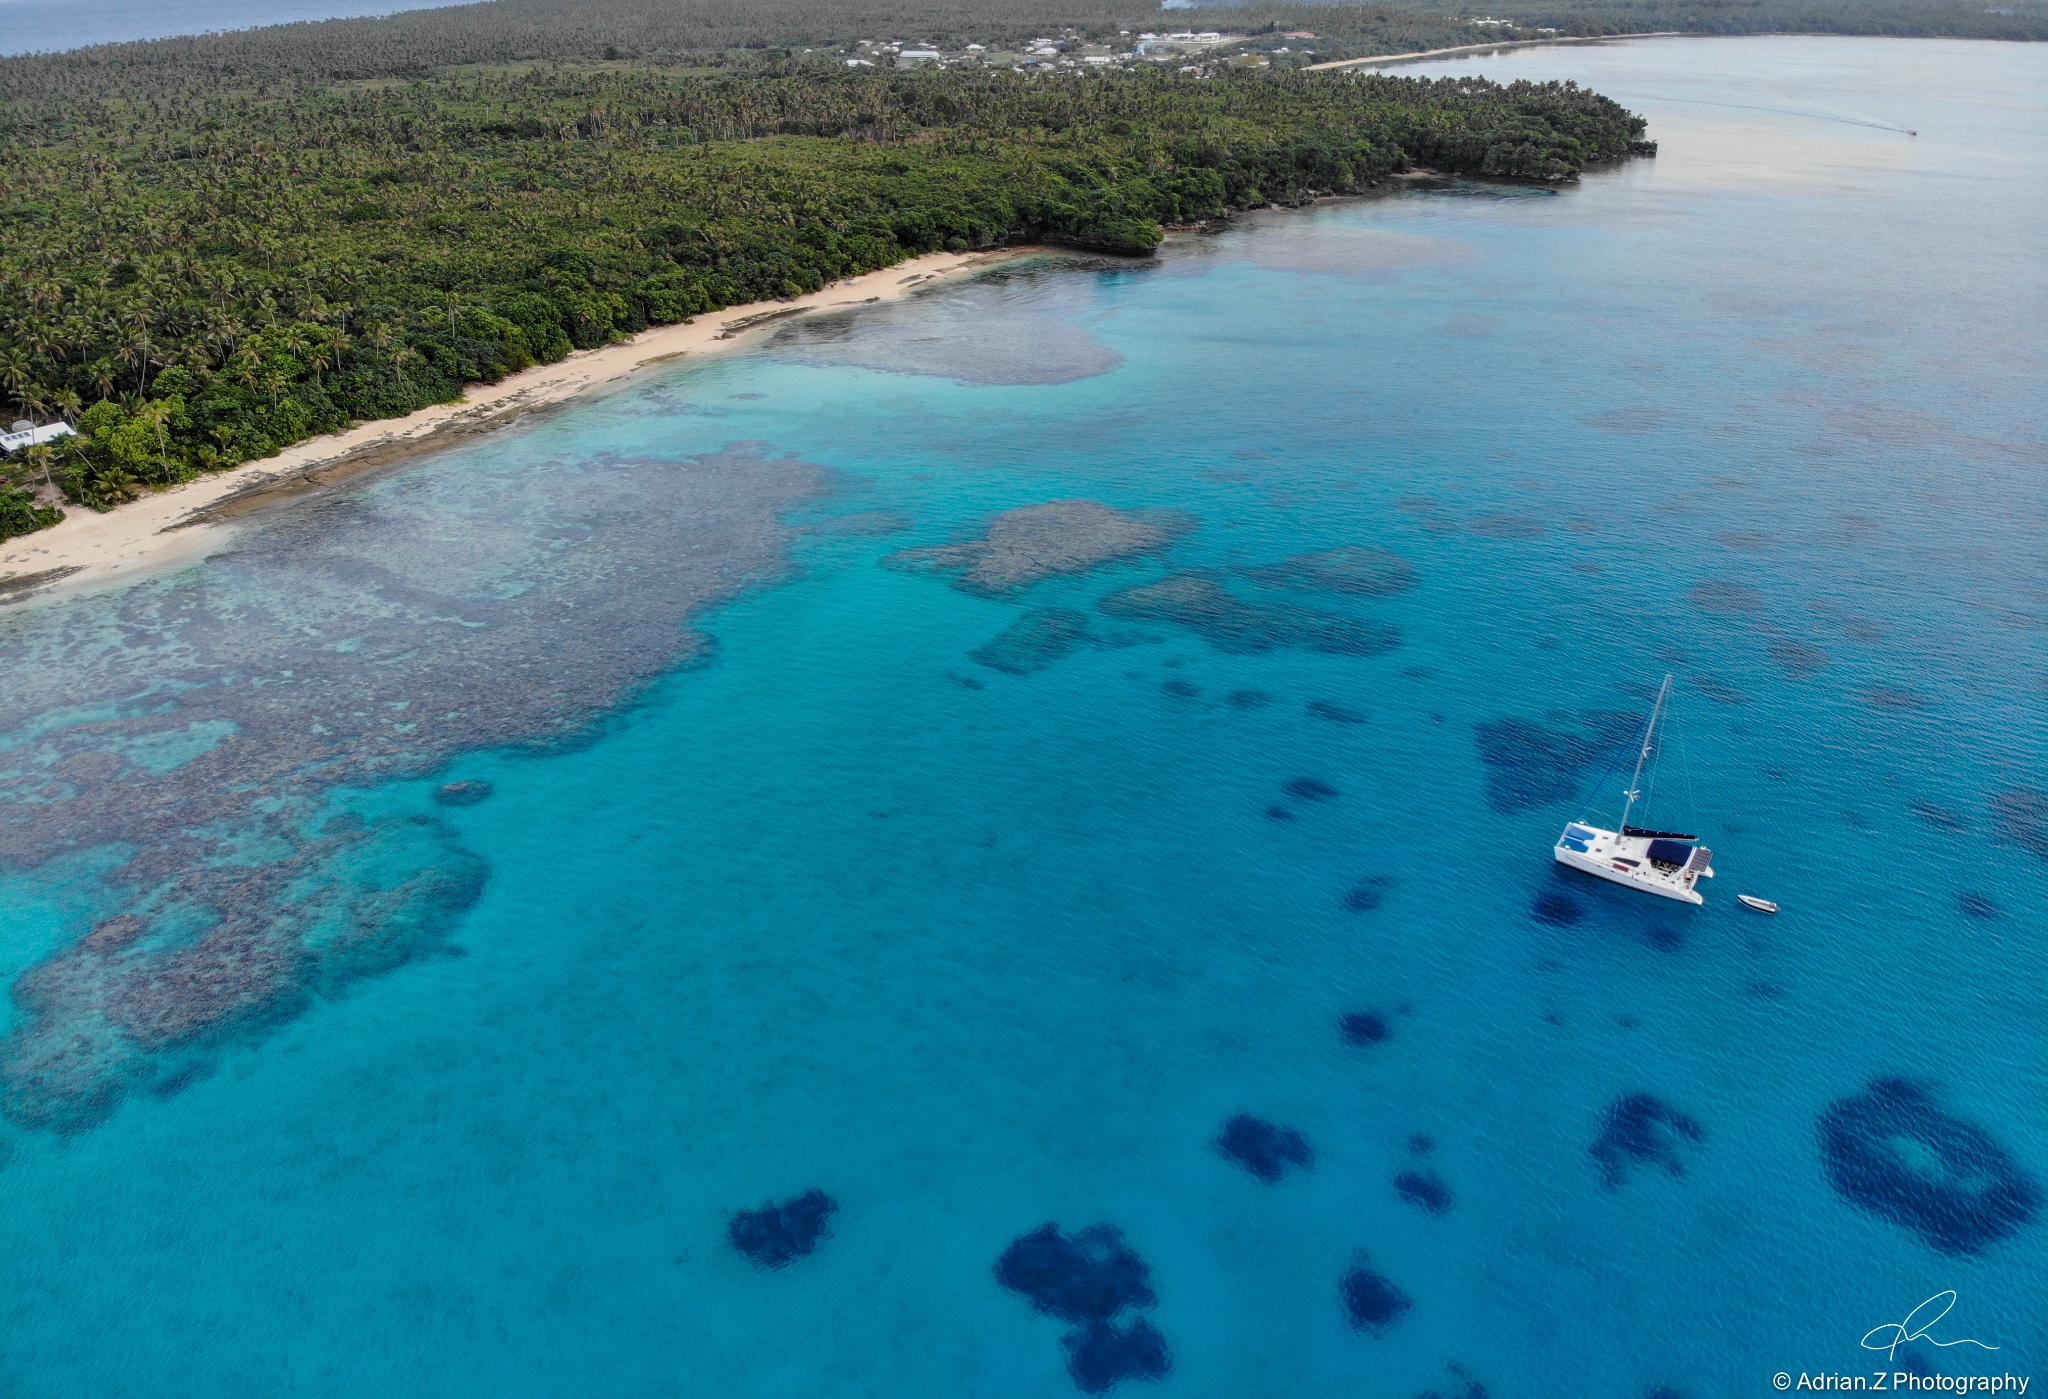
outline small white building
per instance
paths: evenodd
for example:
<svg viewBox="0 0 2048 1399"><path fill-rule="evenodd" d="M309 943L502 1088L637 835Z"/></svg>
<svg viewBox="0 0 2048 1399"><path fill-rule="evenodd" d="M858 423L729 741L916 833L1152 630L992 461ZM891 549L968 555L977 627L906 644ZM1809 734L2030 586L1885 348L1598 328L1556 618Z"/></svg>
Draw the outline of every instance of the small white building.
<svg viewBox="0 0 2048 1399"><path fill-rule="evenodd" d="M75 430L68 424L60 422L38 426L26 420L17 420L8 432L0 434L0 454L10 454L18 450L55 441L67 436L76 435Z"/></svg>

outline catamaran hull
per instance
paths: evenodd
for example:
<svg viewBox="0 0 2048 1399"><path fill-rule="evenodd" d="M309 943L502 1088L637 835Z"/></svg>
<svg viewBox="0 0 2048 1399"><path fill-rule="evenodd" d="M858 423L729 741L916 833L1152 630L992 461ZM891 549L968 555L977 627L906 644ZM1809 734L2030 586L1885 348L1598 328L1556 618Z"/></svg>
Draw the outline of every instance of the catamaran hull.
<svg viewBox="0 0 2048 1399"><path fill-rule="evenodd" d="M1558 863L1639 891L1695 905L1704 904L1704 897L1691 887L1652 875L1647 876L1615 868L1611 861L1603 861L1590 855L1581 855L1560 847L1553 850Z"/></svg>
<svg viewBox="0 0 2048 1399"><path fill-rule="evenodd" d="M1630 827L1620 833L1576 822L1569 823L1554 848L1555 859L1561 864L1638 891L1696 905L1705 901L1694 887L1698 879L1713 877L1711 850L1658 832L1642 832Z"/></svg>

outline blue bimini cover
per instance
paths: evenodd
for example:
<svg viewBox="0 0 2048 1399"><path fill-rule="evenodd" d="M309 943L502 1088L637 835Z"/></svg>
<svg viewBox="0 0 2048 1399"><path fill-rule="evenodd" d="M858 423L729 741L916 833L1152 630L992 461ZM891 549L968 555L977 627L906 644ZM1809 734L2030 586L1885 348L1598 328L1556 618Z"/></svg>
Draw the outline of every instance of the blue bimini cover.
<svg viewBox="0 0 2048 1399"><path fill-rule="evenodd" d="M1693 846L1674 841L1660 839L1651 841L1647 853L1650 860L1657 863L1683 866L1689 861L1693 853Z"/></svg>

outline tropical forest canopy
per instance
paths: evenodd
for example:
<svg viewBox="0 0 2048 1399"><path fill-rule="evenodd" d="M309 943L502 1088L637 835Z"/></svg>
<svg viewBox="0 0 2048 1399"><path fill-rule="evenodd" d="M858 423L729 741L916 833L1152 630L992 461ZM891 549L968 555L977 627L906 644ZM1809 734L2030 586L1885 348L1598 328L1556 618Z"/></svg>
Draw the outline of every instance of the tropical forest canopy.
<svg viewBox="0 0 2048 1399"><path fill-rule="evenodd" d="M969 65L927 72L847 65L862 39L995 47L1055 36L1064 51L1162 16L1100 0L858 0L852 4L503 0L491 4L0 60L0 392L26 417L75 421L81 435L0 465L0 538L53 522L52 493L102 509L145 489L268 454L308 436L454 399L465 385L737 303L798 294L924 252L1038 239L1143 254L1173 225L1252 206L1362 190L1415 165L1471 175L1554 180L1631 151L1645 124L1609 100L1574 86L1298 71L1310 59L1472 40L1468 22L1407 10L1357 7L1175 12L1174 24L1232 26L1255 37L1234 62L1028 73ZM1713 22L1788 28L1786 2L1558 0L1524 19L1617 29ZM1929 0L1805 0L1809 15L1966 15Z"/></svg>

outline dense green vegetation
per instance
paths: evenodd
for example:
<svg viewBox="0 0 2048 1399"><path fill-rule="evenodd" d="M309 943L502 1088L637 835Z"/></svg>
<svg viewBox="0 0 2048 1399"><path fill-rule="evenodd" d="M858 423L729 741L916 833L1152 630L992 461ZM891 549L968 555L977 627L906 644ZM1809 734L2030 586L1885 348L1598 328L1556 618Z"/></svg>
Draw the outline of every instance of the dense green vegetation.
<svg viewBox="0 0 2048 1399"><path fill-rule="evenodd" d="M1053 77L994 72L870 74L804 69L701 76L650 70L534 70L398 84L339 86L267 98L218 90L110 100L19 99L0 112L0 386L33 415L64 414L82 429L44 465L69 497L97 507L360 420L398 415L574 349L739 302L792 295L929 250L1047 239L1124 252L1149 251L1165 224L1209 218L1228 209L1364 188L1413 162L1463 172L1552 179L1626 152L1644 124L1611 101L1575 87L1329 74L1244 73L1203 80L1155 71Z"/></svg>
<svg viewBox="0 0 2048 1399"><path fill-rule="evenodd" d="M62 519L62 512L55 508L41 505L29 490L18 485L6 474L0 474L0 540L46 528Z"/></svg>

